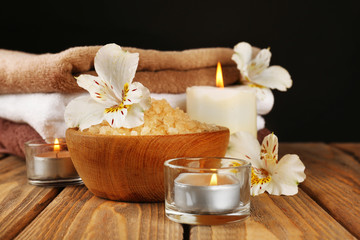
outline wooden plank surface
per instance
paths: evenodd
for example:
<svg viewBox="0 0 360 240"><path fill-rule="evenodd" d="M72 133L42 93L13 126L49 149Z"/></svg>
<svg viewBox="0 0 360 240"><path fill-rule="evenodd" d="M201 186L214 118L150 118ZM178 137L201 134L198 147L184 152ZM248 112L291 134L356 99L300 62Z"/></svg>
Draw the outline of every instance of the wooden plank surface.
<svg viewBox="0 0 360 240"><path fill-rule="evenodd" d="M281 154L290 153L295 153L299 155L306 167L306 171L307 179L299 185L305 192L351 233L360 239L360 163L351 156L336 148L325 144L317 143L301 143L297 144L291 143L286 144L281 144L279 149Z"/></svg>
<svg viewBox="0 0 360 240"><path fill-rule="evenodd" d="M287 197L283 196L278 197L264 194L252 198L251 217L245 222L220 226L195 226L191 228L190 239L218 239L226 235L230 239L311 239L315 238L324 239L349 239L354 238L349 232L359 237L358 233L360 229L359 222L359 181L356 177L360 175L358 163L350 156L338 150L321 143L297 144L292 144L281 143L279 148L281 156L288 153L294 153L298 154L306 166L307 179L300 186L311 195L309 196L301 190L296 196ZM340 224L345 225L345 230Z"/></svg>
<svg viewBox="0 0 360 240"><path fill-rule="evenodd" d="M52 188L41 188L27 184L25 161L19 158L11 156L0 160L0 239L11 239L23 230L56 196L60 191L60 189Z"/></svg>
<svg viewBox="0 0 360 240"><path fill-rule="evenodd" d="M289 153L294 153L299 155L306 167L307 179L301 184L298 195L289 197L264 194L252 198L251 217L243 222L234 224L215 226L194 226L188 227L172 222L165 217L163 203L144 204L117 202L109 201L95 197L84 186L68 187L64 189L46 188L37 187L27 184L25 161L16 157L6 157L0 160L0 239L73 239L181 239L189 237L193 239L323 239L349 239L360 238L360 166L358 154L360 144L348 144L338 143L329 145L320 143L280 143L280 156Z"/></svg>
<svg viewBox="0 0 360 240"><path fill-rule="evenodd" d="M346 153L353 156L356 160L360 162L360 143L333 143L329 145L340 149Z"/></svg>
<svg viewBox="0 0 360 240"><path fill-rule="evenodd" d="M194 240L207 239L227 239L231 240L244 239L332 239L356 239L352 235L302 191L295 196L272 196L267 194L263 194L251 198L251 217L243 222L233 224L213 226L192 226L190 232L190 239Z"/></svg>
<svg viewBox="0 0 360 240"><path fill-rule="evenodd" d="M183 239L183 229L181 225L168 220L164 214L164 207L163 203L143 204L109 201L96 197L84 187L68 187L61 192L58 196L16 239L40 239L59 239Z"/></svg>

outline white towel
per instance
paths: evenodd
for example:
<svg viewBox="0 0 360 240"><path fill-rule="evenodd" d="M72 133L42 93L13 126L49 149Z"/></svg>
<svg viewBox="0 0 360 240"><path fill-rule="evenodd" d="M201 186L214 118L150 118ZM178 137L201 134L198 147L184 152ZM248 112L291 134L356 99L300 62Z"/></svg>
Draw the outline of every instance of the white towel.
<svg viewBox="0 0 360 240"><path fill-rule="evenodd" d="M65 137L66 125L64 119L64 113L66 105L73 99L79 96L89 94L87 93L66 94L56 93L33 93L31 94L16 94L0 95L0 117L16 122L28 124L38 132L41 137L45 138L58 138ZM181 94L151 94L151 97L155 99L166 99L173 108L178 107L186 112L186 93ZM269 106L269 100L266 101L258 102L257 109L261 108L270 111L268 107L274 103L272 102ZM265 127L265 119L258 115L257 124L258 129L261 129Z"/></svg>
<svg viewBox="0 0 360 240"><path fill-rule="evenodd" d="M164 99L168 101L171 106L171 107L175 108L178 107L184 111L186 111L186 93L176 94L156 94L152 93L151 96L153 98L157 100Z"/></svg>
<svg viewBox="0 0 360 240"><path fill-rule="evenodd" d="M0 117L16 122L29 124L33 129L39 133L39 135L45 139L57 137L57 138L64 137L65 135L66 126L64 120L64 113L66 105L74 98L82 94L72 94L50 93L35 93L33 94L16 94L0 95Z"/></svg>
<svg viewBox="0 0 360 240"><path fill-rule="evenodd" d="M64 114L65 108L70 101L75 98L83 95L87 95L88 93L65 94L57 93L34 93L30 94L16 94L0 95L0 117L12 121L20 123L27 123L45 139L48 138L60 138L65 137L66 125L64 119ZM174 108L178 107L184 110L186 105L186 94L150 94L155 99L160 99L165 98L170 104Z"/></svg>

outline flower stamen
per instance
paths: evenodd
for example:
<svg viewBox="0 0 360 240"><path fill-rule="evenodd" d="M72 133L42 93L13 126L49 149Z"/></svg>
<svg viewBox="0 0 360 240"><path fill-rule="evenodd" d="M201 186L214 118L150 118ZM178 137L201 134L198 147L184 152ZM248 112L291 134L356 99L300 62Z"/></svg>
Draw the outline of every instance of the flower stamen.
<svg viewBox="0 0 360 240"><path fill-rule="evenodd" d="M107 108L105 108L105 113L112 113L120 111L123 115L124 114L122 110L124 109L128 109L132 106L130 105L123 105L123 103L119 104L121 105L115 105L111 107Z"/></svg>
<svg viewBox="0 0 360 240"><path fill-rule="evenodd" d="M251 186L256 185L261 185L267 183L271 181L271 177L269 173L264 169L259 169L254 167L252 168L251 179Z"/></svg>

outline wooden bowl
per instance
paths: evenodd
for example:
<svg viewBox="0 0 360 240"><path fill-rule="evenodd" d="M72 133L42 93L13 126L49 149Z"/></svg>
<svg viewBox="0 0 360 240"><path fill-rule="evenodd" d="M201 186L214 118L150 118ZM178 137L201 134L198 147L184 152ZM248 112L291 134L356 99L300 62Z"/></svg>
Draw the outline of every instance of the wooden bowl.
<svg viewBox="0 0 360 240"><path fill-rule="evenodd" d="M163 162L169 159L179 157L224 157L229 140L229 131L226 127L218 131L189 134L167 135L129 136L103 135L96 135L79 131L76 129L68 129L66 132L66 139L73 163L78 173L89 190L96 196L108 199L114 200L134 202L156 202L164 200L164 169Z"/></svg>

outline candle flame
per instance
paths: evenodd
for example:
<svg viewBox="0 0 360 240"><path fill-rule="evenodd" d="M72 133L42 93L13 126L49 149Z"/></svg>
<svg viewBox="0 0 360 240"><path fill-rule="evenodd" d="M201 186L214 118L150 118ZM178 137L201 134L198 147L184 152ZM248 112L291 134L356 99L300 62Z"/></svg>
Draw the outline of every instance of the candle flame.
<svg viewBox="0 0 360 240"><path fill-rule="evenodd" d="M212 176L210 182L210 186L217 185L217 175L216 174L212 174Z"/></svg>
<svg viewBox="0 0 360 240"><path fill-rule="evenodd" d="M54 151L59 151L60 149L59 141L57 137L54 142Z"/></svg>
<svg viewBox="0 0 360 240"><path fill-rule="evenodd" d="M216 87L223 88L224 88L223 76L222 71L221 65L219 61L217 65L216 78Z"/></svg>

